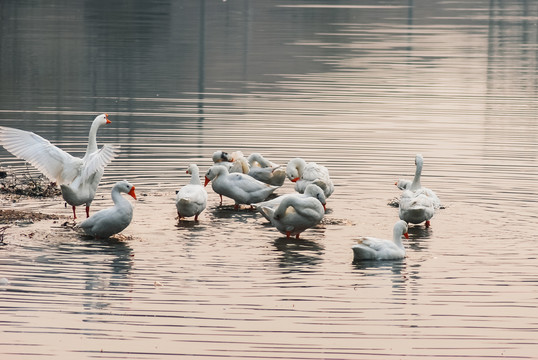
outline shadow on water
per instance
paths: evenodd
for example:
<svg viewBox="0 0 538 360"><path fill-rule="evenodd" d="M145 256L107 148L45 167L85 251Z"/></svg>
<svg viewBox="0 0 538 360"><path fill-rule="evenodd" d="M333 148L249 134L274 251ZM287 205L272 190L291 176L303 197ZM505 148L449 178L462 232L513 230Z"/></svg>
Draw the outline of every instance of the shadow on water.
<svg viewBox="0 0 538 360"><path fill-rule="evenodd" d="M199 231L205 229L205 226L203 226L203 222L200 220L195 221L193 218L187 219L177 219L176 217L176 223L174 226L179 229L187 229L193 231Z"/></svg>
<svg viewBox="0 0 538 360"><path fill-rule="evenodd" d="M108 307L116 299L129 290L130 285L128 280L134 263L134 256L132 247L126 242L115 238L101 239L96 239L82 236L83 243L65 243L60 245L62 252L66 252L72 255L74 259L79 259L77 264L76 261L71 261L72 271L76 282L76 276L81 276L80 280L84 280L84 309L102 309ZM82 275L78 273L82 267L84 274Z"/></svg>
<svg viewBox="0 0 538 360"><path fill-rule="evenodd" d="M398 260L380 260L382 261L374 260L367 260L353 261L352 264L354 268L358 270L373 269L389 269L394 272L400 273L406 265L405 258Z"/></svg>
<svg viewBox="0 0 538 360"><path fill-rule="evenodd" d="M88 247L92 250L84 252L91 256L91 251L97 251L107 258L98 265L93 259L86 260L82 265L86 268L85 273L85 290L84 295L86 299L84 304L84 308L89 309L102 309L107 307L118 298L118 293L123 294L130 291L130 284L128 280L134 263L134 256L132 248L126 243L115 239L109 239L105 240L93 240Z"/></svg>
<svg viewBox="0 0 538 360"><path fill-rule="evenodd" d="M285 269L289 272L301 272L305 270L305 267L310 268L320 264L322 261L322 257L325 248L315 241L303 239L280 237L274 241L273 245L274 245L277 251L281 253L281 255L278 259L280 268Z"/></svg>
<svg viewBox="0 0 538 360"><path fill-rule="evenodd" d="M406 287L410 277L408 273L408 266L406 258L401 260L373 261L375 260L357 261L353 261L352 265L362 277L368 278L381 276L382 277L387 277L390 273L390 279L393 289L402 289ZM355 287L361 287L365 285L365 283L358 283L353 285ZM371 280L365 280L367 284L371 284Z"/></svg>
<svg viewBox="0 0 538 360"><path fill-rule="evenodd" d="M409 226L408 229L409 238L407 241L408 250L416 251L420 251L427 250L429 241L431 238L433 231L431 227L426 227L422 225L416 226Z"/></svg>
<svg viewBox="0 0 538 360"><path fill-rule="evenodd" d="M262 216L254 209L244 205L240 206L239 209L235 209L233 205L219 205L209 210L211 219L215 219L228 221L229 218L231 221L243 223L247 223L255 220Z"/></svg>

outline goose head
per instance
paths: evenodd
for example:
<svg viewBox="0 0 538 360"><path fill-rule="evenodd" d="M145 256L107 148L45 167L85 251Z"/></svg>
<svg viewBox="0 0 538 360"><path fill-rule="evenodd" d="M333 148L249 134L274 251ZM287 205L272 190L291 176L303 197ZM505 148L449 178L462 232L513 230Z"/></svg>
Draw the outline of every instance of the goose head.
<svg viewBox="0 0 538 360"><path fill-rule="evenodd" d="M186 173L191 175L194 174L198 174L199 172L198 166L195 164L190 164L187 169L186 172Z"/></svg>
<svg viewBox="0 0 538 360"><path fill-rule="evenodd" d="M400 190L404 190L409 189L411 185L411 181L403 179L399 179L399 180L395 182L395 186L397 186Z"/></svg>
<svg viewBox="0 0 538 360"><path fill-rule="evenodd" d="M227 162L231 162L233 161L233 157L229 154L227 152L221 151L220 150L215 152L214 152L212 156L212 159L214 163L217 163L225 161Z"/></svg>
<svg viewBox="0 0 538 360"><path fill-rule="evenodd" d="M112 123L111 122L108 118L108 114L104 113L99 115L94 119L94 123L95 123L100 126L103 125Z"/></svg>
<svg viewBox="0 0 538 360"><path fill-rule="evenodd" d="M286 175L292 182L296 182L300 179L302 171L305 165L305 161L300 158L294 158L288 162L286 169Z"/></svg>
<svg viewBox="0 0 538 360"><path fill-rule="evenodd" d="M323 190L318 186L314 184L309 184L305 189L304 194L315 198L320 201L320 202L323 206L324 211L326 211L326 197Z"/></svg>
<svg viewBox="0 0 538 360"><path fill-rule="evenodd" d="M205 175L205 181L204 186L207 186L208 183L216 178L221 174L224 172L227 172L227 170L224 166L218 165L214 165L208 169Z"/></svg>
<svg viewBox="0 0 538 360"><path fill-rule="evenodd" d="M131 184L128 181L124 180L116 183L114 187L117 191L121 192L126 193L131 196L136 200L137 200L135 192L135 186Z"/></svg>
<svg viewBox="0 0 538 360"><path fill-rule="evenodd" d="M409 238L408 231L408 223L402 220L398 220L394 226L393 231L393 236L395 240L397 239L401 239L402 234L407 240Z"/></svg>
<svg viewBox="0 0 538 360"><path fill-rule="evenodd" d="M423 165L423 156L421 154L417 154L415 158L415 165L418 167Z"/></svg>

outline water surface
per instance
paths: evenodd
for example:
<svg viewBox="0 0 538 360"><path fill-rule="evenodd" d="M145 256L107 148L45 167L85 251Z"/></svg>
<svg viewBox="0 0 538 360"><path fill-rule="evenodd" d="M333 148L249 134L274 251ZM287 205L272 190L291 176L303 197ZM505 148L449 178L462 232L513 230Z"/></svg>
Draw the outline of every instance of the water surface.
<svg viewBox="0 0 538 360"><path fill-rule="evenodd" d="M121 3L101 1L57 2L49 6L28 1L3 2L0 6L0 124L36 132L74 155L83 153L91 119L107 111L112 123L98 131L99 143L121 144L122 154L107 167L91 212L110 205L109 190L119 178L134 182L139 195L132 224L123 233L131 238L122 242L89 241L52 221L8 229L0 255L0 277L10 282L0 286L0 354L7 359L63 358L142 359L193 358L276 359L535 358L537 351L536 243L538 154L537 95L538 4L526 1L336 1L162 1ZM210 165L212 152L216 150L259 152L281 165L296 156L328 166L336 188L323 224L302 234L303 240L285 239L258 215L245 208L234 212L231 199L219 207L217 195L208 187L210 202L199 223L175 220L174 191L187 182L186 166L195 161L204 173ZM393 182L414 176L414 154L424 155L423 184L435 190L445 206L432 220L432 228L411 227L406 260L353 265L351 247L357 236L389 237L398 211L386 204L399 194ZM4 198L0 205L70 216L61 199L25 200L13 204ZM0 148L0 163L24 173L25 164ZM293 192L289 181L277 193Z"/></svg>

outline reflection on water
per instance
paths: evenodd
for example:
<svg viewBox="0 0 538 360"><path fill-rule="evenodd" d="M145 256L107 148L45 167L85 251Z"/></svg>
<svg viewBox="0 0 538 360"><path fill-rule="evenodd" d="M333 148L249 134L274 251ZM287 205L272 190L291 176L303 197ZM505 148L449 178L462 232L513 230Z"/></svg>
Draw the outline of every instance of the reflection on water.
<svg viewBox="0 0 538 360"><path fill-rule="evenodd" d="M6 245L0 247L0 283L0 321L3 331L0 354L10 359L63 358L104 358L155 359L181 356L185 358L299 359L496 358L530 358L537 350L535 338L536 264L535 233L538 165L537 86L538 3L518 0L466 1L312 1L134 1L126 2L90 1L47 5L26 1L0 2L0 124L33 131L77 156L85 150L90 122L97 113L108 112L113 123L99 130L98 142L122 145L121 155L107 168L93 206L96 210L110 205L109 190L118 179L129 179L141 192L127 241L107 243L85 239L51 222L7 229ZM209 203L198 222L176 220L173 192L188 182L187 163L197 162L202 174L211 164L210 155L216 150L258 152L280 165L297 156L328 166L336 186L322 224L301 234L302 240L286 239L255 212L244 208L235 212L231 201L219 206L218 196L208 187ZM415 153L424 154L423 185L435 190L446 207L434 217L431 228L411 226L406 257L403 261L353 264L351 246L358 236L390 237L398 210L386 203L400 194L393 184L398 178L413 178ZM14 204L4 199L0 204L70 215L60 199L23 200ZM0 163L22 172L24 164L0 148ZM277 194L294 191L287 181Z"/></svg>
<svg viewBox="0 0 538 360"><path fill-rule="evenodd" d="M314 268L323 261L324 247L318 243L319 242L300 239L281 237L274 241L275 248L281 253L279 258L280 268L284 269L288 272L296 272L294 271L306 272L310 268Z"/></svg>

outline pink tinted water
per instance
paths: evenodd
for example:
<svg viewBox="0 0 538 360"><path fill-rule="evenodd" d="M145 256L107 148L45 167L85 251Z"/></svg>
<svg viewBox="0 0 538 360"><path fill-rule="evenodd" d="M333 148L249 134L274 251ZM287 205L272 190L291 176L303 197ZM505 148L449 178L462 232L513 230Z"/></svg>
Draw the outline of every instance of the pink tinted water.
<svg viewBox="0 0 538 360"><path fill-rule="evenodd" d="M82 84L62 74L62 88L30 90L31 79L2 93L1 124L35 131L68 151L83 152L89 124L96 112L109 111L112 124L99 131L98 142L121 144L122 155L108 166L92 211L109 206L109 189L119 178L134 182L139 195L132 224L123 233L134 238L118 243L87 240L49 220L26 227L14 226L6 231L6 245L0 248L0 277L10 282L0 286L2 336L0 354L9 359L62 358L164 359L169 358L300 359L501 358L534 358L537 350L536 239L538 154L536 112L536 6L532 4L484 2L474 4L418 1L381 4L276 2L266 3L205 3L204 11L194 5L161 3L155 8L133 11L150 29L134 33L140 43L152 43L151 51L132 52L133 46L110 38L102 59L88 62L109 69L82 76L103 92L71 92ZM281 165L296 156L328 166L336 188L323 224L304 233L302 240L287 240L251 210L233 211L230 199L218 207L218 197L209 187L209 205L197 223L175 220L174 191L187 182L186 165L195 161L204 173L211 164L211 154L217 149L261 153ZM400 193L393 184L399 177L412 178L416 152L424 155L423 185L435 189L445 207L434 217L431 228L411 227L406 260L353 265L351 247L357 236L389 237L398 210L386 204ZM9 203L2 199L2 206L70 215L60 198ZM20 57L47 51L34 42L36 30L25 24ZM81 16L129 38L121 22L113 23L90 15ZM1 149L1 164L23 170L23 164ZM294 191L289 181L277 193ZM122 69L121 60L129 74L109 70ZM163 17L170 33L162 33ZM87 38L86 30L71 35ZM173 71L176 61L186 67ZM89 48L98 47L90 35ZM61 32L65 43L72 38Z"/></svg>

